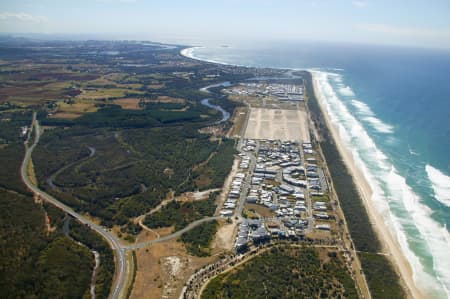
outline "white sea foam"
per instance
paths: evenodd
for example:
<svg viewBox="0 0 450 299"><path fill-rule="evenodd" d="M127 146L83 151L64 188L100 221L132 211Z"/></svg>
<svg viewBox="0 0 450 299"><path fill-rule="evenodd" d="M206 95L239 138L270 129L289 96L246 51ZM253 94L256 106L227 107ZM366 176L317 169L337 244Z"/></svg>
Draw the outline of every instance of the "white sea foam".
<svg viewBox="0 0 450 299"><path fill-rule="evenodd" d="M200 58L196 56L195 55L195 51L200 49L204 49L206 47L199 46L194 47L186 48L180 51L180 54L186 57L196 60L213 63L215 64L228 65L232 65L246 67L243 65L226 63L217 59L210 59Z"/></svg>
<svg viewBox="0 0 450 299"><path fill-rule="evenodd" d="M182 55L189 58L194 59L195 59L194 54L194 50L198 48L203 48L201 47L189 47L191 48L186 48L181 50L180 53Z"/></svg>
<svg viewBox="0 0 450 299"><path fill-rule="evenodd" d="M439 170L429 165L426 165L425 169L434 191L434 195L435 199L450 208L450 177L446 175Z"/></svg>
<svg viewBox="0 0 450 299"><path fill-rule="evenodd" d="M333 124L337 127L339 134L348 150L352 153L355 163L371 186L373 195L371 199L395 236L412 267L415 281L420 288L430 297L449 297L450 281L450 260L448 255L450 251L450 237L447 230L431 218L431 210L420 202L420 198L414 192L384 154L378 148L359 121L354 117L339 98L329 82L329 74L322 72L314 72L314 79L318 87L318 96ZM373 117L373 113L368 106L360 102L355 105L368 117ZM433 262L432 269L423 264L423 255L430 257ZM426 251L419 257L413 250L412 245L420 244L420 249ZM330 75L334 81L334 75Z"/></svg>
<svg viewBox="0 0 450 299"><path fill-rule="evenodd" d="M384 133L388 134L389 133L393 133L393 126L389 125L385 123L379 119L375 117L371 116L366 116L368 117L364 117L363 120L370 124L376 131L380 133Z"/></svg>
<svg viewBox="0 0 450 299"><path fill-rule="evenodd" d="M387 124L375 116L374 112L371 109L368 105L360 101L356 100L352 100L351 103L356 109L357 114L361 117L363 121L367 122L370 126L378 132L381 133L388 134L393 133L394 129L394 127L388 124Z"/></svg>
<svg viewBox="0 0 450 299"><path fill-rule="evenodd" d="M341 95L348 96L350 97L355 96L355 95L352 89L348 86L342 86L339 90L339 92Z"/></svg>
<svg viewBox="0 0 450 299"><path fill-rule="evenodd" d="M351 102L354 107L356 108L358 113L362 115L369 116L374 116L374 114L371 109L367 104L357 100L352 100Z"/></svg>

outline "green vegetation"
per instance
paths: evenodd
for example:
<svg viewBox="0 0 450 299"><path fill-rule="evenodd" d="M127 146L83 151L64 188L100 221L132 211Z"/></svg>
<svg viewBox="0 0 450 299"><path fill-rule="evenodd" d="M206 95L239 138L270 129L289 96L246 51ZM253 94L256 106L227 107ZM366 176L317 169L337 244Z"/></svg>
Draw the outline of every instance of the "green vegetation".
<svg viewBox="0 0 450 299"><path fill-rule="evenodd" d="M0 189L0 237L1 241L0 276L0 297L5 298L82 298L89 295L89 288L93 264L93 258L91 252L85 247L79 245L63 235L59 229L52 232L47 232L43 210L39 205L34 204L31 197Z"/></svg>
<svg viewBox="0 0 450 299"><path fill-rule="evenodd" d="M164 103L154 102L150 102L145 104L145 108L149 110L178 110L187 108L187 106L185 104L181 103Z"/></svg>
<svg viewBox="0 0 450 299"><path fill-rule="evenodd" d="M363 266L364 272L370 288L371 294L373 298L406 298L404 291L399 282L399 278L397 274L389 261L385 256L374 253L369 253L361 252L359 254L359 258Z"/></svg>
<svg viewBox="0 0 450 299"><path fill-rule="evenodd" d="M133 249L132 254L133 269L132 278L127 290L127 294L126 294L125 298L130 298L133 288L136 277L137 269L137 258L136 253Z"/></svg>
<svg viewBox="0 0 450 299"><path fill-rule="evenodd" d="M116 223L123 225L127 223L129 218L140 215L154 207L173 189L177 194L197 189L195 178L199 171L193 171L194 167L207 160L214 151L214 157L206 164L211 175L212 183L201 186L211 188L223 183L233 158L227 151L217 150L224 147L231 148L232 141L225 140L219 145L219 141L210 141L208 135L200 134L192 127L181 127L142 129L131 129L118 131L78 128L48 130L43 136L33 155L37 176L41 186L67 204L81 211L85 211L102 219L104 224L109 225ZM64 166L89 155L88 147L95 148L95 155L66 169L54 179L55 189L48 185L47 178Z"/></svg>
<svg viewBox="0 0 450 299"><path fill-rule="evenodd" d="M19 143L12 143L0 149L0 187L7 189L13 190L20 193L25 194L30 194L25 185L22 183L20 175L20 169L23 157L25 153L24 149L24 145Z"/></svg>
<svg viewBox="0 0 450 299"><path fill-rule="evenodd" d="M165 124L173 124L185 121L195 122L196 121L201 121L200 114L202 112L193 110L181 111L151 110L126 110L117 105L109 105L95 112L87 113L80 117L73 120L50 118L41 119L42 125L53 126L73 126L77 125L82 126L86 126L92 128L102 128L106 127L113 128L136 128L159 127Z"/></svg>
<svg viewBox="0 0 450 299"><path fill-rule="evenodd" d="M201 257L210 255L210 249L209 247L217 231L218 222L214 220L215 221L207 222L183 234L180 239L185 245L188 252L192 255L199 256Z"/></svg>
<svg viewBox="0 0 450 299"><path fill-rule="evenodd" d="M224 185L224 180L231 170L235 153L236 155L235 145L235 141L231 139L224 139L215 152L207 164L203 165L199 168L194 171L193 178L195 180L196 184L199 189L203 190L211 188L220 188Z"/></svg>
<svg viewBox="0 0 450 299"><path fill-rule="evenodd" d="M210 282L202 293L202 299L221 298L337 298L358 298L354 283L344 264L341 256L336 252L323 249L303 248L276 247L255 257L246 263L227 273L219 275Z"/></svg>
<svg viewBox="0 0 450 299"><path fill-rule="evenodd" d="M0 122L1 126L0 135L0 144L7 144L24 142L25 138L21 136L20 131L21 126L29 126L31 122L32 116L31 112L26 110L19 111L21 110L14 109L5 111L0 114Z"/></svg>
<svg viewBox="0 0 450 299"><path fill-rule="evenodd" d="M333 182L340 203L344 212L351 236L358 251L365 252L359 254L363 269L373 298L404 298L405 294L400 284L398 276L389 260L384 256L376 255L381 249L381 245L371 225L365 208L351 176L342 159L330 133L327 128L320 108L313 90L311 74L303 71L302 75L305 79L306 90L308 97L308 106L312 117L318 130L322 137L320 145L326 160Z"/></svg>
<svg viewBox="0 0 450 299"><path fill-rule="evenodd" d="M86 291L86 286L89 286L93 267L92 255L88 248L78 245L68 238L62 236L55 239L41 254L36 265L42 274L42 282L41 291L37 294L42 298L56 298L60 297L67 298L78 298L82 294L87 297L89 287Z"/></svg>
<svg viewBox="0 0 450 299"><path fill-rule="evenodd" d="M173 190L177 195L183 192L222 186L233 160L233 141L200 134L199 130L219 119L220 115L199 103L206 95L199 91L199 87L224 81L237 81L254 76L254 69L220 66L188 60L179 55L180 46L166 49L134 42L80 41L33 41L1 36L0 56L2 65L0 81L0 187L29 196L29 192L21 182L19 170L24 153L23 142L26 138L20 135L20 127L30 124L32 110L38 112L38 119L43 127L48 126L33 154L34 169L40 187L74 209L100 218L103 224L110 226L118 223L130 239L141 230L129 218L144 214L157 205ZM50 205L37 206L31 203L33 199L4 190L8 202L17 196L16 205L7 205L3 211L6 216L1 218L2 230L2 261L15 261L2 268L2 297L48 297L81 298L88 295L84 286L91 274L83 268L92 266L92 257L87 248L80 246L63 233L99 252L101 261L96 288L97 298L104 298L108 295L114 271L114 256L106 242L88 228L74 221L70 230L66 214ZM212 213L215 208L208 202L203 208L201 203L185 208L194 212L194 217L174 221L180 225ZM112 104L114 99L128 98L135 103L142 103L138 110L128 110ZM235 104L224 99L223 106L232 113ZM51 230L47 233L43 209L50 220ZM78 276L73 278L75 265L79 268ZM221 97L216 89L210 97ZM148 103L160 99L173 102ZM42 277L54 285L43 285ZM205 250L207 242L202 241L199 246ZM206 229L205 237L213 231ZM55 279L60 276L62 280L57 283ZM21 203L25 197L28 204ZM45 273L37 271L41 267Z"/></svg>
<svg viewBox="0 0 450 299"><path fill-rule="evenodd" d="M18 112L7 112L9 111L0 113L0 187L6 189L12 190L24 194L30 194L26 187L21 181L20 172L21 163L25 152L23 143L26 138L21 136L21 126L28 126L31 122L31 113L26 111Z"/></svg>
<svg viewBox="0 0 450 299"><path fill-rule="evenodd" d="M158 211L150 215L147 215L144 220L144 224L151 228L169 227L174 226L176 231L185 227L190 223L208 216L213 216L216 209L215 200L217 193L211 193L208 199L189 202L180 203L176 201L172 201L163 207Z"/></svg>
<svg viewBox="0 0 450 299"><path fill-rule="evenodd" d="M78 222L72 222L70 230L70 236L77 241L100 253L100 263L96 279L96 285L95 290L96 294L96 298L108 298L115 269L114 259L114 255L108 243L96 233L86 226Z"/></svg>

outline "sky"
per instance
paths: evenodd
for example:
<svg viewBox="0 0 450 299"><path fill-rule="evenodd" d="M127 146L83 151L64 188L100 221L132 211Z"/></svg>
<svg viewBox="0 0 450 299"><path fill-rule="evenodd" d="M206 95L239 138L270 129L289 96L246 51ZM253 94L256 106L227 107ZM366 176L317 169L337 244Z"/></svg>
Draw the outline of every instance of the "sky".
<svg viewBox="0 0 450 299"><path fill-rule="evenodd" d="M87 35L105 39L133 39L201 45L226 43L242 41L322 41L393 45L450 49L450 0L316 0L126 0L0 0L0 33L36 33L49 35L60 34L83 36Z"/></svg>

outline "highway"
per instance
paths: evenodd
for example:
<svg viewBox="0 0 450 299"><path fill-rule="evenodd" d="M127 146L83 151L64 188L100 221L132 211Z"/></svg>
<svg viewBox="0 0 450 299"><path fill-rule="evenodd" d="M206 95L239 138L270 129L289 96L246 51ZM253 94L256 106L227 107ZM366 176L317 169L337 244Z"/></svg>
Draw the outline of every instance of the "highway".
<svg viewBox="0 0 450 299"><path fill-rule="evenodd" d="M107 240L111 247L116 253L116 274L113 283L110 298L116 299L120 298L121 292L125 285L127 276L126 249L122 247L118 239L101 226L97 225L74 211L73 209L58 201L57 199L41 190L30 181L27 171L31 156L34 149L38 143L40 138L40 129L38 121L36 119L36 113L33 114L33 119L31 128L34 129L35 137L33 144L29 147L29 138L25 143L26 151L20 170L22 179L28 188L42 199L54 205L79 221L97 232Z"/></svg>

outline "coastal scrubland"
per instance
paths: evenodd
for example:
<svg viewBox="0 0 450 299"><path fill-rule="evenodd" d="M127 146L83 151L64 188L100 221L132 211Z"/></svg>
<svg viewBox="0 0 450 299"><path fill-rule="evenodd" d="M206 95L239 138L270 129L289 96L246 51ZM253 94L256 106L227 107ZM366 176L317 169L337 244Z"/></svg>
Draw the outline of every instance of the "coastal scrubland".
<svg viewBox="0 0 450 299"><path fill-rule="evenodd" d="M271 249L254 257L250 261L212 279L208 284L201 295L201 299L218 298L358 298L354 283L339 253L332 250L308 247L299 248L280 246Z"/></svg>
<svg viewBox="0 0 450 299"><path fill-rule="evenodd" d="M394 268L391 262L385 255L381 254L382 246L380 241L369 221L369 217L362 201L361 197L349 172L325 123L323 115L314 92L311 73L307 72L300 72L305 80L305 85L308 98L307 104L313 120L321 138L319 142L322 151L325 157L326 161L341 207L343 210L352 240L355 245L371 294L375 298L405 298L405 293L401 285L399 277Z"/></svg>
<svg viewBox="0 0 450 299"><path fill-rule="evenodd" d="M144 224L151 228L169 227L174 226L174 230L179 230L187 226L189 223L207 216L212 216L216 209L215 198L217 194L216 192L212 192L207 200L202 200L190 201L181 203L174 200L170 202L159 210L159 211L146 216Z"/></svg>
<svg viewBox="0 0 450 299"><path fill-rule="evenodd" d="M216 210L216 198L219 192L210 192L208 199L180 203L176 201L172 201L166 205L157 212L147 215L144 221L145 225L151 228L174 227L174 231L179 230L185 227L192 222L206 217L213 216ZM200 256L207 256L210 252L209 246L212 241L213 240L218 227L217 221L210 221L212 222L205 223L183 234L180 239L185 245L188 252L193 255Z"/></svg>
<svg viewBox="0 0 450 299"><path fill-rule="evenodd" d="M110 226L114 224L127 225L129 219L144 214L163 200L168 192L173 191L177 194L198 189L207 189L221 187L232 163L234 151L234 142L226 139L210 140L208 135L200 134L193 128L187 126L183 127L132 129L120 130L75 128L50 130L44 134L33 156L37 176L41 187L76 209L101 219L104 224ZM65 169L56 176L54 174L68 163L73 163L71 167ZM90 147L95 153L91 157ZM201 180L206 175L208 180Z"/></svg>

